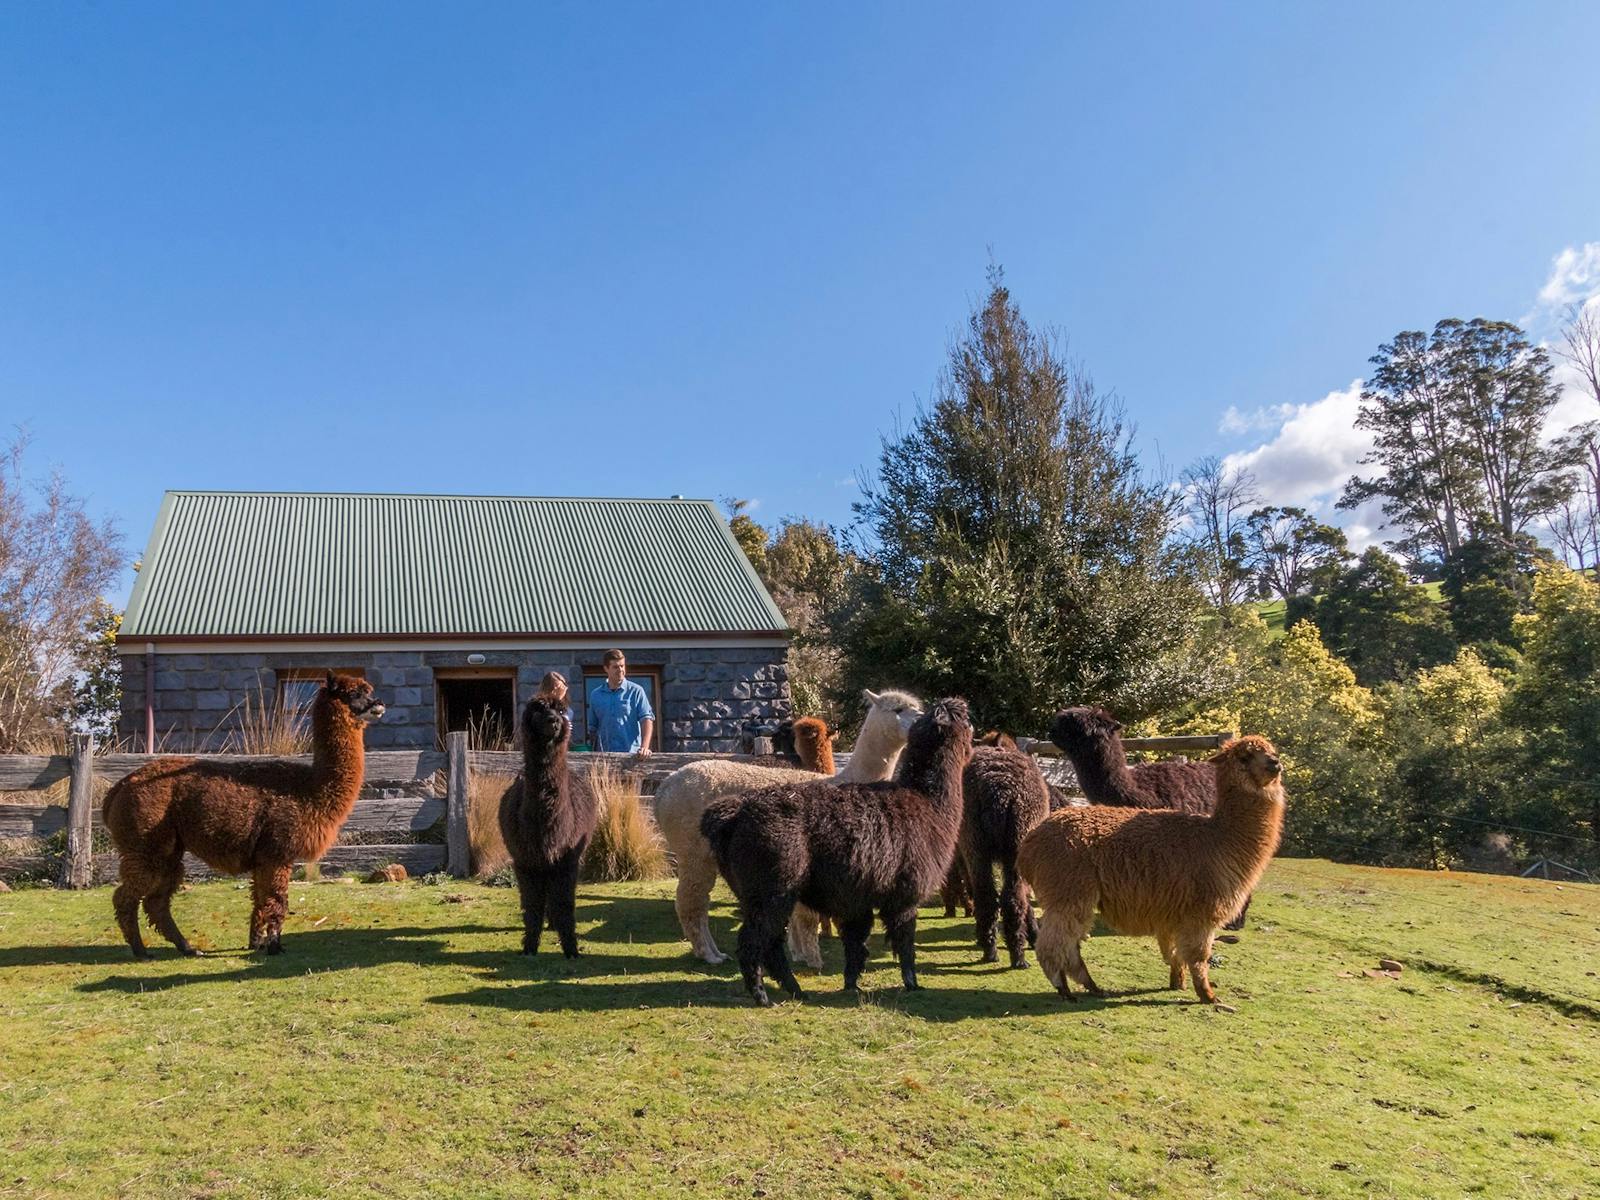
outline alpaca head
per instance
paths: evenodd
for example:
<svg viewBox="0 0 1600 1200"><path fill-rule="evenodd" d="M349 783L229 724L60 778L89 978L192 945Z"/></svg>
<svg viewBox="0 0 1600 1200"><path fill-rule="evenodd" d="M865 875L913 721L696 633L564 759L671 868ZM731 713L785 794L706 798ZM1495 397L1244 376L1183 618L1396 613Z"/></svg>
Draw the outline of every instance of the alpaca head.
<svg viewBox="0 0 1600 1200"><path fill-rule="evenodd" d="M386 707L374 698L371 684L365 680L354 676L337 675L329 669L322 693L331 703L333 712L348 714L347 718L354 724L382 719Z"/></svg>
<svg viewBox="0 0 1600 1200"><path fill-rule="evenodd" d="M892 744L904 745L914 724L924 711L920 699L907 693L892 690L879 693L864 689L863 696L869 707L863 727L864 736L869 729Z"/></svg>
<svg viewBox="0 0 1600 1200"><path fill-rule="evenodd" d="M1255 792L1275 792L1281 799L1281 782L1282 765L1276 750L1268 739L1259 735L1248 735L1231 740L1208 760L1217 766L1219 793L1227 787L1230 781Z"/></svg>
<svg viewBox="0 0 1600 1200"><path fill-rule="evenodd" d="M830 731L824 719L815 717L802 717L790 723L790 744L796 753L805 761L817 761L821 756L824 741L830 743L837 738L837 731Z"/></svg>
<svg viewBox="0 0 1600 1200"><path fill-rule="evenodd" d="M796 727L793 719L785 718L774 727L758 726L755 730L755 736L771 736L773 753L789 758L795 758L798 753L796 745Z"/></svg>
<svg viewBox="0 0 1600 1200"><path fill-rule="evenodd" d="M908 739L907 758L926 759L937 753L941 748L953 745L960 749L958 768L963 767L971 756L972 742L972 730L968 708L964 699L949 696L936 702L913 723Z"/></svg>
<svg viewBox="0 0 1600 1200"><path fill-rule="evenodd" d="M1018 750L1019 748L1015 740L1010 734L997 730L990 730L974 739L974 745L1011 750Z"/></svg>
<svg viewBox="0 0 1600 1200"><path fill-rule="evenodd" d="M1059 711L1054 718L1050 731L1050 739L1060 749L1069 755L1087 753L1102 745L1121 732L1122 725L1104 709L1093 707L1074 707Z"/></svg>
<svg viewBox="0 0 1600 1200"><path fill-rule="evenodd" d="M522 711L521 729L524 751L563 744L569 733L568 722L563 708L549 700L534 696Z"/></svg>

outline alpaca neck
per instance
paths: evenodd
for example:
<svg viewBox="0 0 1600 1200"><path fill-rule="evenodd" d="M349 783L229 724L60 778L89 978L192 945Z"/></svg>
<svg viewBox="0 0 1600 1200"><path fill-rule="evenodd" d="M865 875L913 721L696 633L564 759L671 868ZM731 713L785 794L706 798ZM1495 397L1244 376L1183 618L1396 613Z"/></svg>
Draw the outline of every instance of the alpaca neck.
<svg viewBox="0 0 1600 1200"><path fill-rule="evenodd" d="M832 746L828 738L824 737L817 742L813 754L809 756L815 760L808 764L808 769L823 775L830 776L835 775L835 767Z"/></svg>
<svg viewBox="0 0 1600 1200"><path fill-rule="evenodd" d="M839 778L849 782L870 782L886 780L894 776L904 744L887 730L877 726L869 716L860 733L850 756L850 760Z"/></svg>
<svg viewBox="0 0 1600 1200"><path fill-rule="evenodd" d="M313 706L312 723L313 728L312 773L314 782L313 801L318 807L330 809L348 808L354 804L364 779L364 744L362 726L335 705L325 694Z"/></svg>
<svg viewBox="0 0 1600 1200"><path fill-rule="evenodd" d="M935 741L933 745L915 750L908 748L902 756L895 777L896 781L923 793L937 806L950 808L959 815L962 808L962 794L961 781L965 760L960 747L953 739Z"/></svg>
<svg viewBox="0 0 1600 1200"><path fill-rule="evenodd" d="M524 748L524 776L527 796L536 803L546 805L558 801L563 793L567 774L567 745L565 739L558 739L554 742L529 744Z"/></svg>
<svg viewBox="0 0 1600 1200"><path fill-rule="evenodd" d="M1136 806L1141 800L1119 736L1114 733L1096 743L1089 751L1068 752L1082 790L1087 795L1104 797L1093 802Z"/></svg>
<svg viewBox="0 0 1600 1200"><path fill-rule="evenodd" d="M1217 806L1206 822L1205 830L1214 847L1210 859L1226 871L1230 882L1241 894L1251 889L1277 850L1281 834L1284 808L1282 785L1276 782L1263 787L1219 777Z"/></svg>

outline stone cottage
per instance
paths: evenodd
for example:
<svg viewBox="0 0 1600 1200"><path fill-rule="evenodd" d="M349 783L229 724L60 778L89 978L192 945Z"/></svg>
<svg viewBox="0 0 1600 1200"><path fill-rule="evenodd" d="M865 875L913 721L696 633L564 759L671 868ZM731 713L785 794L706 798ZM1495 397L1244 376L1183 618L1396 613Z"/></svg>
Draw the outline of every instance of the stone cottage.
<svg viewBox="0 0 1600 1200"><path fill-rule="evenodd" d="M117 640L123 675L122 734L131 746L173 750L223 748L247 711L305 704L328 668L366 676L389 711L366 737L370 748L434 748L447 731L471 728L507 735L547 669L563 672L571 687L576 745L588 739L586 694L603 676L600 657L611 646L626 651L629 678L644 686L657 712L655 748L670 751L735 750L744 723L787 715L790 702L785 660L790 630L714 505L705 500L176 491L166 493Z"/></svg>

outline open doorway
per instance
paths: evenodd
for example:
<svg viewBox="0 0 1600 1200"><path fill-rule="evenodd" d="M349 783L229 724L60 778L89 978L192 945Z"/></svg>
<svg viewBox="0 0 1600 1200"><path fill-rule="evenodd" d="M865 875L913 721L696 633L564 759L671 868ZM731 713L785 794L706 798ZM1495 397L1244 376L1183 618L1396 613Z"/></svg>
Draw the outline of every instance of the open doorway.
<svg viewBox="0 0 1600 1200"><path fill-rule="evenodd" d="M512 748L515 728L515 674L511 671L500 672L488 671L443 672L435 670L436 706L440 744L444 745L448 732L468 732L472 749L507 750Z"/></svg>

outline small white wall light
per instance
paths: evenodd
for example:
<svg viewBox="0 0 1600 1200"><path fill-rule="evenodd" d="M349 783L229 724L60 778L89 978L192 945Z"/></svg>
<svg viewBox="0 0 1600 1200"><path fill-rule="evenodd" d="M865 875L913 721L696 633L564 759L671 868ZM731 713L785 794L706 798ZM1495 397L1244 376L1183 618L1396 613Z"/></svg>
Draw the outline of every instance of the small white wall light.
<svg viewBox="0 0 1600 1200"><path fill-rule="evenodd" d="M468 655L466 660L469 665L481 665L485 663L486 659L485 655L481 653L472 653Z"/></svg>

